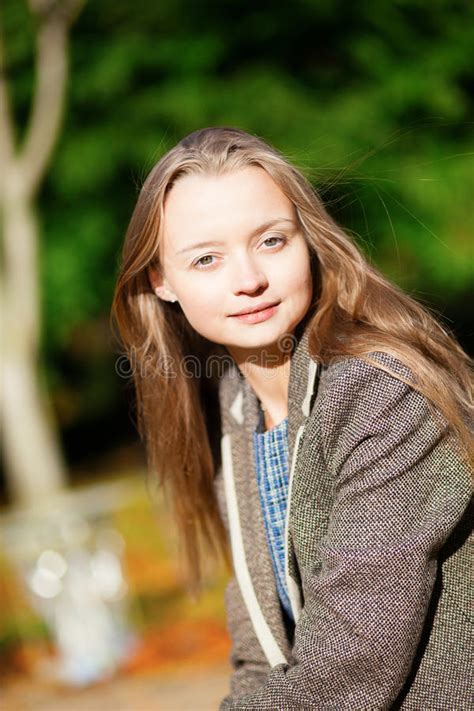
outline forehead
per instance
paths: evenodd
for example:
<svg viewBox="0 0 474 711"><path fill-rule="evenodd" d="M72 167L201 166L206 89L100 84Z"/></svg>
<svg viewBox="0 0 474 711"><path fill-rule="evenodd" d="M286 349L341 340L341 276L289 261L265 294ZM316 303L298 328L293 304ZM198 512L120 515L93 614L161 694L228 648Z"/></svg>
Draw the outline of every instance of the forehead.
<svg viewBox="0 0 474 711"><path fill-rule="evenodd" d="M176 248L181 248L198 239L226 239L234 236L239 237L259 224L276 217L296 219L294 206L270 175L262 168L252 166L220 175L187 175L177 180L167 196L164 206L164 216L163 233L165 242Z"/></svg>

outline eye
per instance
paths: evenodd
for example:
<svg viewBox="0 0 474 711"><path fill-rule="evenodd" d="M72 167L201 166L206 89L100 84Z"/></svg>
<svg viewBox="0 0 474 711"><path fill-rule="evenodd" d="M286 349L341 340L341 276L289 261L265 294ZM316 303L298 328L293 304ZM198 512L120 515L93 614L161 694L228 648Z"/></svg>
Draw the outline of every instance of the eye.
<svg viewBox="0 0 474 711"><path fill-rule="evenodd" d="M263 240L263 244L264 244L270 247L273 247L286 242L286 238L284 236L280 235L273 235L268 237ZM273 243L269 244L268 243L273 241Z"/></svg>
<svg viewBox="0 0 474 711"><path fill-rule="evenodd" d="M214 263L210 261L205 261L208 260L214 259L214 255L204 255L198 259L194 262L193 263L193 267L202 268L204 268L212 265Z"/></svg>

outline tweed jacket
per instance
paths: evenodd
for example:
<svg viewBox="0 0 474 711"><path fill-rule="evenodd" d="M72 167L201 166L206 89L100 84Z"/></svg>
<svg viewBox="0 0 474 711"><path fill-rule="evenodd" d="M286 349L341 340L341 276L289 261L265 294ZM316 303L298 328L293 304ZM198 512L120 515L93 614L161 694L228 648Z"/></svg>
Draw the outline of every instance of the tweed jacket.
<svg viewBox="0 0 474 711"><path fill-rule="evenodd" d="M221 461L215 480L218 505L230 538L234 571L224 596L232 645L230 658L233 669L229 695L221 702L220 709L286 711L317 709L344 711L395 709L463 710L472 708L472 618L470 614L470 565L472 561L472 538L469 534L471 490L471 472L454 447L451 432L432 416L427 400L407 384L361 358L344 356L323 367L309 356L306 326L293 351L289 384L289 459L291 463L285 535L285 572L295 624L282 614L259 501L252 451L252 434L258 422L258 399L237 368L230 368L218 385L222 432ZM411 371L395 357L378 350L370 355L384 366L410 380Z"/></svg>

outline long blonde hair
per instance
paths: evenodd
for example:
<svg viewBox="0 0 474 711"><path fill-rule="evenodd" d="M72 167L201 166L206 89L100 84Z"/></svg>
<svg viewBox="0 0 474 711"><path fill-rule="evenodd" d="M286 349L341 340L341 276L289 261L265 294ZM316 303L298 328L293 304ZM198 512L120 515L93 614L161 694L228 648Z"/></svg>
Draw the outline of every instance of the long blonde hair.
<svg viewBox="0 0 474 711"><path fill-rule="evenodd" d="M111 310L121 341L131 363L136 395L137 426L146 448L150 472L169 495L188 564L188 581L191 592L200 589L202 543L213 553L221 552L229 564L228 543L214 493L218 423L216 379L191 377L175 366L190 356L201 361L211 354L226 351L195 333L178 305L157 299L148 279L148 267L160 268L164 199L178 178L190 174L220 174L250 166L263 167L294 205L310 251L315 278L314 303L311 311L309 347L313 357L324 364L339 356L359 356L386 370L378 361L370 361L370 351L384 351L395 355L411 369L415 380L407 382L426 396L434 414L441 413L453 431L470 465L474 460L474 448L469 423L473 407L472 362L451 333L423 306L370 265L353 241L329 215L309 181L281 153L261 139L236 128L216 127L194 131L158 160L143 185L125 237L121 267Z"/></svg>

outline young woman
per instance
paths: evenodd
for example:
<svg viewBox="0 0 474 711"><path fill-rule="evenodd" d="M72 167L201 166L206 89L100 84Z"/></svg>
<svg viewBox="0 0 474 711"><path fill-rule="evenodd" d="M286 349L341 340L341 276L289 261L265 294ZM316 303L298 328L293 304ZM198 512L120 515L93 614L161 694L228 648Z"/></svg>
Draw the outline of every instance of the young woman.
<svg viewBox="0 0 474 711"><path fill-rule="evenodd" d="M200 544L233 556L233 573L225 596L232 650L231 694L222 701L221 709L288 711L299 709L470 709L470 669L468 509L473 461L471 361L452 335L423 307L380 274L328 214L307 179L276 150L258 138L233 127L199 129L182 140L155 165L142 189L127 232L113 307L116 323L133 367L139 428L146 444L150 467L171 495L195 588L200 580Z"/></svg>

